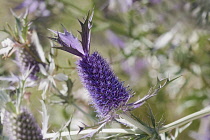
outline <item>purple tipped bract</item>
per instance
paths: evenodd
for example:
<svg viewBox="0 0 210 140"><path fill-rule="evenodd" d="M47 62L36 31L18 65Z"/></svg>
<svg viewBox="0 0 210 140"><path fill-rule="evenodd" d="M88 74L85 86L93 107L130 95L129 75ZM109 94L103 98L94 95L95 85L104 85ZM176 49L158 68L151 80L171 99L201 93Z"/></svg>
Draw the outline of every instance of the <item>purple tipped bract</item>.
<svg viewBox="0 0 210 140"><path fill-rule="evenodd" d="M51 39L59 43L62 47L55 47L61 49L78 56L82 58L77 62L79 75L84 85L89 92L92 99L92 103L95 108L97 113L99 117L104 118L113 114L115 114L115 111L121 109L122 109L123 105L124 107L131 96L129 91L127 87L124 87L123 82L120 82L111 69L109 65L106 61L98 52L94 52L93 54L89 55L90 41L90 30L92 25L91 23L93 14L89 14L84 22L79 21L81 25L82 29L81 33L81 42L71 34L64 29L64 33L51 31L57 35L56 37Z"/></svg>
<svg viewBox="0 0 210 140"><path fill-rule="evenodd" d="M49 31L51 31L56 34L57 34L57 37L55 38L50 38L55 41L57 41L60 45L61 43L62 47L55 47L57 48L68 52L78 56L81 57L84 55L85 55L85 54L83 50L82 46L79 40L70 33L64 28L64 33L58 32L51 30Z"/></svg>

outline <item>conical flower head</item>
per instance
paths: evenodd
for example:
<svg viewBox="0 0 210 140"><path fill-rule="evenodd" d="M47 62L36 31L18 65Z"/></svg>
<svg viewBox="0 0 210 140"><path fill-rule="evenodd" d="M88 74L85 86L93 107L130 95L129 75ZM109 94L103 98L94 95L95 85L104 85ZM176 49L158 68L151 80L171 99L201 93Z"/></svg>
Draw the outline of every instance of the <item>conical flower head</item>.
<svg viewBox="0 0 210 140"><path fill-rule="evenodd" d="M43 54L43 51L38 41L38 38L35 31L33 31L31 37L31 43L26 46L18 48L16 51L16 60L19 67L22 73L23 73L28 69L32 69L32 70L29 76L31 80L36 80L38 79L37 74L40 70L39 65L43 65L45 67L44 61L45 61L43 57L40 56L40 53Z"/></svg>
<svg viewBox="0 0 210 140"><path fill-rule="evenodd" d="M79 75L84 85L89 92L92 99L92 103L96 109L98 116L102 118L115 114L115 110L123 109L130 97L131 96L127 87L124 87L123 83L119 81L110 67L108 63L99 53L95 52L91 55L89 54L90 40L90 29L92 26L91 22L92 18L92 13L90 16L89 13L84 23L80 22L82 28L82 32L80 32L82 40L81 41L81 45L79 40L70 33L64 29L64 33L52 31L53 33L57 34L57 38L50 38L53 40L58 42L63 47L58 47L56 48L61 49L78 56L82 58L77 62Z"/></svg>
<svg viewBox="0 0 210 140"><path fill-rule="evenodd" d="M42 136L40 127L39 127L34 118L32 114L30 114L27 110L23 110L18 114L17 114L6 112L5 114L4 121L3 125L5 130L4 130L6 134L7 135L9 136L9 140L43 140L43 136Z"/></svg>
<svg viewBox="0 0 210 140"><path fill-rule="evenodd" d="M32 79L30 80L35 80L38 78L36 74L40 71L39 69L39 65L41 65L45 66L45 62L46 62L42 46L41 45L36 31L31 29L30 28L31 23L27 21L27 12L25 15L19 16L18 16L13 13L16 20L16 25L14 29L8 25L8 29L4 28L6 29L2 30L9 34L11 39L8 38L1 42L2 46L0 50L0 55L4 54L4 58L11 56L15 51L16 55L16 60L21 72L24 73L29 69L33 69L30 75L28 76Z"/></svg>
<svg viewBox="0 0 210 140"><path fill-rule="evenodd" d="M127 87L124 87L123 82L120 82L111 69L109 65L106 61L99 53L95 52L93 54L78 61L78 71L82 81L84 85L89 92L92 99L93 104L97 111L100 117L104 117L109 114L113 114L112 113L126 105L127 102L130 97L129 91Z"/></svg>

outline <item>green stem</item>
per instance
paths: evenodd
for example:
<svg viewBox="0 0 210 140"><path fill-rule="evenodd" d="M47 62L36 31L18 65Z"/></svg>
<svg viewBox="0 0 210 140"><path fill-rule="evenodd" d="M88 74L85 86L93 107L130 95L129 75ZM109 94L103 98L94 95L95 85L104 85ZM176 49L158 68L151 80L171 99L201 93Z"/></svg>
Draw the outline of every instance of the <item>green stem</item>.
<svg viewBox="0 0 210 140"><path fill-rule="evenodd" d="M144 126L144 125L137 121L132 119L129 115L124 113L125 114L120 114L121 117L135 126L139 128L137 129L103 129L98 133L115 134L136 134L140 135L142 131L150 135L151 134L151 130L147 127ZM160 129L159 134L164 133L168 131L172 130L190 122L196 119L198 119L210 114L210 107L208 107L204 109L189 115L182 118L169 124L164 126ZM90 129L88 130L84 130L79 133L78 132L80 131L70 131L70 135L73 136L79 136L88 134L92 132L94 132L98 129ZM45 135L44 138L52 138L57 135L59 134L57 133L49 133ZM61 132L61 135L59 136L68 136L69 134L69 132Z"/></svg>
<svg viewBox="0 0 210 140"><path fill-rule="evenodd" d="M17 91L18 95L17 96L17 100L16 113L18 114L20 110L21 103L23 96L25 92L25 80L21 80L23 81L19 81L21 82L20 87L21 85L20 91Z"/></svg>
<svg viewBox="0 0 210 140"><path fill-rule="evenodd" d="M130 123L135 126L139 129L148 134L148 135L152 135L153 132L147 127L139 122L139 121L134 120L131 116L125 113L121 113L123 114L120 114L120 118L121 117Z"/></svg>
<svg viewBox="0 0 210 140"><path fill-rule="evenodd" d="M71 102L71 106L72 105L80 111L89 118L91 119L89 120L93 120L91 121L96 122L90 115L83 110L77 105L73 102ZM61 95L62 95L58 88L57 87L53 85L53 88Z"/></svg>
<svg viewBox="0 0 210 140"><path fill-rule="evenodd" d="M134 129L103 129L98 133L102 133L105 134L103 133L112 134L135 134L138 132ZM87 130L84 130L79 133L77 132L79 131L70 131L70 135L73 136L80 136L88 134L95 131L97 129L91 129ZM56 133L49 133L44 136L45 139L52 138L56 135L58 134ZM69 132L61 132L60 136L69 136Z"/></svg>
<svg viewBox="0 0 210 140"><path fill-rule="evenodd" d="M210 114L210 107L206 107L208 108L204 108L204 109L189 115L182 118L169 124L164 126L160 129L159 133L164 133L175 128L179 127L192 121L203 117L209 114Z"/></svg>
<svg viewBox="0 0 210 140"><path fill-rule="evenodd" d="M80 111L85 115L91 120L94 122L97 122L90 116L92 115L90 115L83 110L77 105L73 102L72 101L72 105Z"/></svg>

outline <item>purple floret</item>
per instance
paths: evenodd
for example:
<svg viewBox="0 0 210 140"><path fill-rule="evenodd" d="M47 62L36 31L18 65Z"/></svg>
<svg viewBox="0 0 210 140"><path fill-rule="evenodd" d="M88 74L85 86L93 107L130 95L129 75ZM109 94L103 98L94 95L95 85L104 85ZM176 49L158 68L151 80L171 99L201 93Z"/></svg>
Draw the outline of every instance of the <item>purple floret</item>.
<svg viewBox="0 0 210 140"><path fill-rule="evenodd" d="M96 109L100 117L103 117L107 115L111 112L118 109L126 104L128 100L130 97L129 91L124 87L123 82L120 82L111 69L109 65L103 57L101 57L99 53L95 52L93 54L78 61L78 71L82 81L84 85L89 92L92 99L92 103Z"/></svg>

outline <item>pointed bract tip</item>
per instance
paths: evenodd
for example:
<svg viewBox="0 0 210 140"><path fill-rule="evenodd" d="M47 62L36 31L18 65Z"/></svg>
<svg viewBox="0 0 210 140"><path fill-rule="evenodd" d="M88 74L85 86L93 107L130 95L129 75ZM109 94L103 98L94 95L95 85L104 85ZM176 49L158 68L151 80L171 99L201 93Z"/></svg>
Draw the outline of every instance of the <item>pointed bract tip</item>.
<svg viewBox="0 0 210 140"><path fill-rule="evenodd" d="M57 33L59 32L51 29L47 29L50 31L55 34L59 34Z"/></svg>
<svg viewBox="0 0 210 140"><path fill-rule="evenodd" d="M62 23L61 25L64 31L64 33L68 32Z"/></svg>

